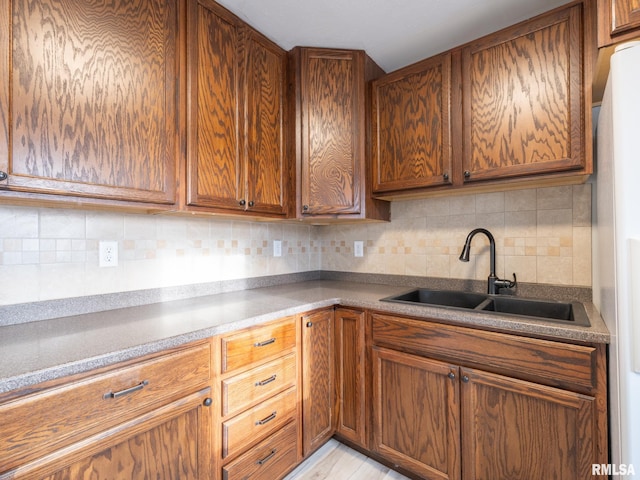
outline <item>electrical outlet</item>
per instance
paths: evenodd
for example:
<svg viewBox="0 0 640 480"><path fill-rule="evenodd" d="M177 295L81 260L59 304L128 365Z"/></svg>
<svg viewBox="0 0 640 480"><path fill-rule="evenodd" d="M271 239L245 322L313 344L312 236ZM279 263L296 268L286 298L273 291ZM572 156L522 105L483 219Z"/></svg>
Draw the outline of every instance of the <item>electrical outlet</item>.
<svg viewBox="0 0 640 480"><path fill-rule="evenodd" d="M276 257L281 257L282 255L282 248L281 241L279 240L274 240L273 243L273 256Z"/></svg>
<svg viewBox="0 0 640 480"><path fill-rule="evenodd" d="M357 257L363 257L364 255L364 246L363 241L354 241L354 256Z"/></svg>
<svg viewBox="0 0 640 480"><path fill-rule="evenodd" d="M118 265L118 241L99 241L99 267L114 267Z"/></svg>

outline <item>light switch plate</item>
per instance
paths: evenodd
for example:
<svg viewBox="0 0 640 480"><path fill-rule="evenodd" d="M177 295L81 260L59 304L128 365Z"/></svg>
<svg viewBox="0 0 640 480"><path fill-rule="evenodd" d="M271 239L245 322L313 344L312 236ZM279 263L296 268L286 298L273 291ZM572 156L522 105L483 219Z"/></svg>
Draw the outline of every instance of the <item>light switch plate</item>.
<svg viewBox="0 0 640 480"><path fill-rule="evenodd" d="M363 257L364 255L364 245L363 241L354 241L354 256L357 257Z"/></svg>
<svg viewBox="0 0 640 480"><path fill-rule="evenodd" d="M282 255L282 250L281 241L279 240L274 240L273 243L273 256L276 257L281 257Z"/></svg>

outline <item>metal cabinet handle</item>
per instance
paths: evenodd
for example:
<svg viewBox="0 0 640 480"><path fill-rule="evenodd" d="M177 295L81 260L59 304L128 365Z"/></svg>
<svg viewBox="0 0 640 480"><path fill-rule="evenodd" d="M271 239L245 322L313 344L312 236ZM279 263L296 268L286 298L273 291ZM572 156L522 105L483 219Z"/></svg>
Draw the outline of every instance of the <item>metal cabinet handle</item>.
<svg viewBox="0 0 640 480"><path fill-rule="evenodd" d="M274 457L276 453L276 449L273 449L270 454L269 454L265 457L264 458L257 461L256 464L258 465L262 465L267 462L272 458Z"/></svg>
<svg viewBox="0 0 640 480"><path fill-rule="evenodd" d="M0 171L0 181L4 181L8 179L8 174L6 172L2 171Z"/></svg>
<svg viewBox="0 0 640 480"><path fill-rule="evenodd" d="M444 173L443 175L443 179L446 181L448 181L449 177L449 174L448 173Z"/></svg>
<svg viewBox="0 0 640 480"><path fill-rule="evenodd" d="M464 178L470 178L471 174L471 172L469 171L464 171Z"/></svg>
<svg viewBox="0 0 640 480"><path fill-rule="evenodd" d="M205 407L209 407L211 406L213 402L211 398L207 397L204 401L203 404Z"/></svg>
<svg viewBox="0 0 640 480"><path fill-rule="evenodd" d="M262 347L273 343L277 340L276 339L275 337L264 341L254 343L254 347Z"/></svg>
<svg viewBox="0 0 640 480"><path fill-rule="evenodd" d="M313 326L313 323L310 321L309 320L306 324L306 327L309 328Z"/></svg>
<svg viewBox="0 0 640 480"><path fill-rule="evenodd" d="M449 372L448 377L449 378L453 380L456 377L454 372Z"/></svg>
<svg viewBox="0 0 640 480"><path fill-rule="evenodd" d="M246 205L246 201L243 199L242 198L239 202L240 207L241 206L245 206Z"/></svg>
<svg viewBox="0 0 640 480"><path fill-rule="evenodd" d="M259 381L255 383L255 386L264 386L276 380L277 377L276 374L275 374L270 377L266 379Z"/></svg>
<svg viewBox="0 0 640 480"><path fill-rule="evenodd" d="M255 205L254 202L255 201L249 201L248 203L248 207L253 207Z"/></svg>
<svg viewBox="0 0 640 480"><path fill-rule="evenodd" d="M277 412L274 411L267 417L261 420L255 422L255 425L261 426L275 419L277 415Z"/></svg>
<svg viewBox="0 0 640 480"><path fill-rule="evenodd" d="M127 395L143 389L146 385L150 384L148 380L145 380L132 387L116 392L109 392L103 395L104 400L109 398L116 399Z"/></svg>
<svg viewBox="0 0 640 480"><path fill-rule="evenodd" d="M468 383L469 381L469 377L466 375L465 374L462 378L462 380L464 383Z"/></svg>
<svg viewBox="0 0 640 480"><path fill-rule="evenodd" d="M303 211L307 211L309 210L309 206L307 205L303 205Z"/></svg>

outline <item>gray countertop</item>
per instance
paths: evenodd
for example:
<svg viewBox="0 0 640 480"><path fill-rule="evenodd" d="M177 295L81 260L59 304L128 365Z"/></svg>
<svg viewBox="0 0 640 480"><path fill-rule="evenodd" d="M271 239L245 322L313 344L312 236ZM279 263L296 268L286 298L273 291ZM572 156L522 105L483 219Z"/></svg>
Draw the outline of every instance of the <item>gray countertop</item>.
<svg viewBox="0 0 640 480"><path fill-rule="evenodd" d="M440 307L381 302L380 298L410 290L405 286L393 286L329 280L317 280L305 282L246 290L172 301L0 327L0 393L21 389L46 381L108 365L186 343L318 308L339 304L344 306L371 309L385 312L433 319L451 324L475 326L519 334L533 335L553 339L597 343L609 343L609 333L602 319L591 303L584 303L592 326L582 327L541 320L530 320L523 317L517 320L498 314Z"/></svg>

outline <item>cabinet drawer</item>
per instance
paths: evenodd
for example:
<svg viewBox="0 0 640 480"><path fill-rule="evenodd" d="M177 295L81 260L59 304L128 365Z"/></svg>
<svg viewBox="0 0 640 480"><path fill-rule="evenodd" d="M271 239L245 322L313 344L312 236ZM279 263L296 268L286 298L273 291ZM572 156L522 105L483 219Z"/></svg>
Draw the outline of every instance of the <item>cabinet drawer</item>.
<svg viewBox="0 0 640 480"><path fill-rule="evenodd" d="M373 339L375 344L384 346L399 347L403 349L436 357L506 373L510 375L550 385L592 391L596 386L595 370L596 352L594 347L577 345L455 326L380 314L372 314Z"/></svg>
<svg viewBox="0 0 640 480"><path fill-rule="evenodd" d="M222 373L251 365L258 362L275 357L296 346L296 330L294 317L280 322L255 328L222 338Z"/></svg>
<svg viewBox="0 0 640 480"><path fill-rule="evenodd" d="M48 390L0 405L0 417L2 421L2 434L0 438L0 472L53 450L132 418L159 405L206 386L209 382L211 351L208 343L152 359Z"/></svg>
<svg viewBox="0 0 640 480"><path fill-rule="evenodd" d="M297 462L297 422L291 422L282 429L256 446L246 453L223 468L223 480L241 480L245 479L260 480L272 480L276 478L280 478L295 466Z"/></svg>
<svg viewBox="0 0 640 480"><path fill-rule="evenodd" d="M223 458L239 453L241 449L257 440L264 438L295 417L296 413L296 391L295 387L285 391L249 410L229 420L222 423Z"/></svg>
<svg viewBox="0 0 640 480"><path fill-rule="evenodd" d="M225 416L239 412L251 405L266 399L278 392L294 385L296 378L296 360L295 353L291 353L268 363L222 381L222 415Z"/></svg>

